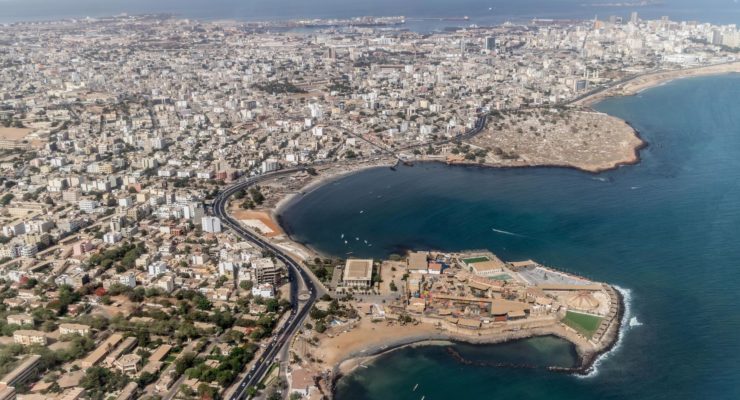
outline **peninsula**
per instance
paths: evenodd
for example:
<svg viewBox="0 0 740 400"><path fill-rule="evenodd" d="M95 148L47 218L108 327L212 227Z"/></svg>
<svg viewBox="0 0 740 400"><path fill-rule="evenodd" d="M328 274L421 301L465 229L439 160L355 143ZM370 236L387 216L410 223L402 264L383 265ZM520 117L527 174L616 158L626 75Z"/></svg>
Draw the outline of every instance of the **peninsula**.
<svg viewBox="0 0 740 400"><path fill-rule="evenodd" d="M342 265L334 267L330 286L332 295L325 295L310 311L310 319L291 344L290 376L314 376L322 393L330 392L332 383L340 376L348 373L377 354L415 343L445 343L451 341L475 343L494 343L536 336L553 335L573 343L580 358L578 365L572 368L550 368L562 372L587 373L598 355L610 349L617 339L624 307L620 293L612 286L592 281L543 266L531 260L519 262L503 262L492 253L470 252L462 253L412 252L404 259L377 261L366 259L349 259Z"/></svg>

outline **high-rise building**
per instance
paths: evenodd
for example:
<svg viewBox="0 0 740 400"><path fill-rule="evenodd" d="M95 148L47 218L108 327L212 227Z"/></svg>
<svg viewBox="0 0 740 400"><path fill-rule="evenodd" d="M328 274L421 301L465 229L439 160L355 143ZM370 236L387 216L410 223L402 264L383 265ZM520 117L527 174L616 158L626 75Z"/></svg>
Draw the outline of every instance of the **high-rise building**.
<svg viewBox="0 0 740 400"><path fill-rule="evenodd" d="M722 42L722 32L718 30L715 29L712 33L711 42L711 44L716 45L720 45Z"/></svg>
<svg viewBox="0 0 740 400"><path fill-rule="evenodd" d="M486 49L490 51L494 51L496 47L496 38L494 37L486 37Z"/></svg>
<svg viewBox="0 0 740 400"><path fill-rule="evenodd" d="M630 23L637 25L639 22L639 17L637 12L631 12L630 17Z"/></svg>

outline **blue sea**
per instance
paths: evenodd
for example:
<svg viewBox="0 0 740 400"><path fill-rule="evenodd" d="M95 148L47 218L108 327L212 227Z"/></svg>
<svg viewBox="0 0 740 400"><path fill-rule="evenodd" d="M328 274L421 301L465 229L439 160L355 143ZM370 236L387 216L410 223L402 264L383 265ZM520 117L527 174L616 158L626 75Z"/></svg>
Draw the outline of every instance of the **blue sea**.
<svg viewBox="0 0 740 400"><path fill-rule="evenodd" d="M627 290L632 324L627 324L619 347L599 363L596 373L584 378L536 369L503 368L458 362L445 348L434 347L403 349L382 357L370 366L338 381L338 399L449 399L454 398L515 399L740 399L740 78L740 74L677 80L632 97L610 98L595 108L629 121L649 144L639 164L596 175L568 169L548 168L499 169L423 164L398 169L378 168L351 175L312 191L282 213L282 219L293 237L325 253L341 257L349 255L380 258L409 249L436 249L440 250L489 249L508 260L532 259L598 280L613 283ZM568 354L567 345L556 341L532 350L558 365ZM532 357L531 351L511 351L504 348L486 353L491 365L517 356ZM525 341L519 348L536 346ZM341 235L359 240L343 241Z"/></svg>
<svg viewBox="0 0 740 400"><path fill-rule="evenodd" d="M640 6L641 0L404 0L239 0L0 0L0 23L20 21L107 16L116 14L171 13L186 17L200 19L230 19L253 20L300 18L342 18L366 15L380 16L403 15L411 19L416 18L454 17L470 16L470 20L466 22L438 21L409 21L406 28L423 31L438 30L449 26L490 25L510 21L525 21L534 18L571 19L591 19L597 16L603 19L612 14L628 18L631 11L637 11L643 18L656 19L662 16L668 16L675 20L694 20L721 24L740 23L740 4L734 0L665 0L647 1L648 5Z"/></svg>

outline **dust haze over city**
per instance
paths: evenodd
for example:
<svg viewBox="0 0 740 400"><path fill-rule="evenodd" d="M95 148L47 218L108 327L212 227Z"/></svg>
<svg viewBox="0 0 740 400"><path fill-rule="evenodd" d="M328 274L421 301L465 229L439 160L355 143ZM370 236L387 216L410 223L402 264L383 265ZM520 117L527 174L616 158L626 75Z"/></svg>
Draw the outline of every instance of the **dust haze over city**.
<svg viewBox="0 0 740 400"><path fill-rule="evenodd" d="M737 399L740 368L737 307L740 219L740 138L736 134L740 118L740 5L731 0L522 0L404 1L0 0L0 399L415 399L486 398Z"/></svg>

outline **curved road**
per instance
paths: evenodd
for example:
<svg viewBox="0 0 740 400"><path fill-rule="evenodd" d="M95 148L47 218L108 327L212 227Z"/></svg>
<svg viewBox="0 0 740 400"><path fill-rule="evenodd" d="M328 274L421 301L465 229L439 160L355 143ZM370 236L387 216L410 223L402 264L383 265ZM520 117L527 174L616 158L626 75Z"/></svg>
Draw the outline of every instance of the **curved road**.
<svg viewBox="0 0 740 400"><path fill-rule="evenodd" d="M244 228L240 223L232 218L225 210L229 198L236 193L260 182L280 176L305 170L308 167L297 167L239 180L219 193L212 205L214 215L221 219L222 224L233 230L237 235L261 248L272 252L276 258L284 263L288 269L291 291L291 310L288 320L274 333L273 338L266 346L261 356L242 380L230 400L239 400L247 397L247 389L252 386L256 386L267 372L278 354L285 344L290 341L293 335L303 322L316 299L320 290L314 282L311 276L286 254L282 250ZM478 133L485 127L488 117L487 112L478 118L473 128L455 137L444 141L467 139ZM298 298L300 286L304 286L309 293L308 299L302 303Z"/></svg>
<svg viewBox="0 0 740 400"><path fill-rule="evenodd" d="M247 388L257 385L270 368L283 346L288 342L299 327L316 299L318 290L310 276L299 265L280 249L244 228L226 212L225 208L230 196L259 182L267 180L283 174L288 174L300 171L305 168L293 168L241 180L219 193L213 204L213 214L221 219L222 223L233 230L237 235L261 248L272 252L278 260L282 261L287 267L290 281L291 301L291 307L290 314L287 320L278 330L273 333L273 337L264 349L263 353L239 384L230 400L239 400L247 397ZM308 299L302 303L298 298L300 286L304 286L309 293Z"/></svg>

